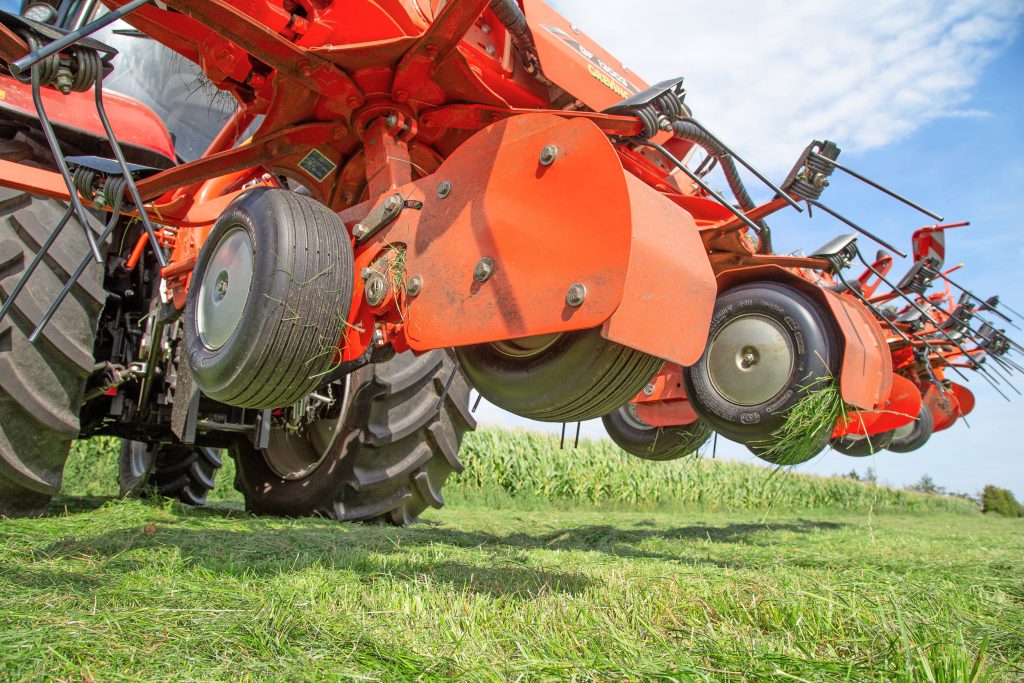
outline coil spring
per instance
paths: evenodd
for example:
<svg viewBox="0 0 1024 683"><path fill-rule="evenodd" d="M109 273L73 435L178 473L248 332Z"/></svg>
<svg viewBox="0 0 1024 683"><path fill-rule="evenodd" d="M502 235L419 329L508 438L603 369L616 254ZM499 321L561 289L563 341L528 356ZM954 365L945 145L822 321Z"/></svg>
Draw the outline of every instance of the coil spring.
<svg viewBox="0 0 1024 683"><path fill-rule="evenodd" d="M644 138L651 138L661 130L671 130L671 122L689 113L683 102L686 93L681 86L663 93L646 105L637 109L635 115L640 118L644 126Z"/></svg>
<svg viewBox="0 0 1024 683"><path fill-rule="evenodd" d="M98 185L97 180L97 174L94 170L79 166L74 170L72 178L73 184L77 191L83 196L91 200L94 196Z"/></svg>
<svg viewBox="0 0 1024 683"><path fill-rule="evenodd" d="M61 64L59 54L54 54L42 60L33 66L31 70L17 74L12 74L19 81L25 83L31 83L32 73L38 70L40 86L45 87L56 83L60 74ZM30 52L37 50L41 45L35 33L25 29L17 31L25 40Z"/></svg>
<svg viewBox="0 0 1024 683"><path fill-rule="evenodd" d="M71 60L62 60L59 53L50 56L40 61L28 71L14 77L24 83L31 83L32 72L38 69L40 86L45 87L54 86L65 94L72 91L84 92L90 89L104 70L103 59L96 50L80 46L74 46L70 51ZM26 41L30 51L36 51L41 44L36 34L28 30L23 30L19 33Z"/></svg>
<svg viewBox="0 0 1024 683"><path fill-rule="evenodd" d="M834 172L834 167L818 157L809 154L804 163L804 170L793 181L789 191L800 199L805 200L818 200L824 190L828 185L827 178Z"/></svg>
<svg viewBox="0 0 1024 683"><path fill-rule="evenodd" d="M102 75L104 67L102 58L96 50L79 46L75 46L72 51L74 67L74 74L71 84L71 91L82 92L88 91L95 83L98 77Z"/></svg>
<svg viewBox="0 0 1024 683"><path fill-rule="evenodd" d="M125 207L128 203L125 199L125 190L127 186L127 182L123 176L111 176L106 178L102 191L102 203L108 206L118 206L120 201L120 206Z"/></svg>

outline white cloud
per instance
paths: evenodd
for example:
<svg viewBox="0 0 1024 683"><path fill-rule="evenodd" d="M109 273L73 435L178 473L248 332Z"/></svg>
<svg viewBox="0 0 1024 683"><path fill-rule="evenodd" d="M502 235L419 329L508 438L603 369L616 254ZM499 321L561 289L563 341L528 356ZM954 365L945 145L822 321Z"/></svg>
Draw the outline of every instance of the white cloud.
<svg viewBox="0 0 1024 683"><path fill-rule="evenodd" d="M877 148L909 134L927 122L943 116L978 116L979 112L963 109L986 64L1013 40L1024 12L1024 4L1011 0L965 0L912 2L885 0L862 3L810 0L759 3L719 0L639 0L615 3L596 3L591 0L553 0L554 7L649 82L685 75L689 103L697 116L737 149L772 173L785 172L811 138L836 140L847 152Z"/></svg>

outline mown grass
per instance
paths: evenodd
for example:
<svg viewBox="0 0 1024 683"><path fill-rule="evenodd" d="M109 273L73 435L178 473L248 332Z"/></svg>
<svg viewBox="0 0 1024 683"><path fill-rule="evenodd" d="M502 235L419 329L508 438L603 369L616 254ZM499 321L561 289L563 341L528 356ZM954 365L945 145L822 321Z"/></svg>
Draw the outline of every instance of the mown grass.
<svg viewBox="0 0 1024 683"><path fill-rule="evenodd" d="M535 482L622 477L610 446L560 451L524 434L482 431L469 440L464 456L473 470L490 461L492 474L464 475L448 496L449 506L408 529L252 517L244 513L229 486L210 509L195 510L164 502L120 501L80 477L110 449L81 446L69 472L68 495L54 503L49 519L0 521L0 680L472 680L991 681L1024 680L1024 524L1017 520L917 507L914 513L875 503L864 511L796 511L789 504L743 512L679 507L675 496L641 510L620 501L625 483L601 490L551 487L555 502L542 501ZM708 486L743 483L742 470L716 462L703 473ZM692 463L665 468L668 482L703 471ZM562 459L566 470L526 475L547 462L542 454ZM524 461L527 445L537 446L537 462ZM509 490L501 478L534 483ZM506 504L496 508L481 504L490 495ZM730 501L763 500L751 494L736 494ZM523 477L512 477L513 464L522 462ZM810 486L791 476L787 485ZM772 484L763 469L760 484Z"/></svg>

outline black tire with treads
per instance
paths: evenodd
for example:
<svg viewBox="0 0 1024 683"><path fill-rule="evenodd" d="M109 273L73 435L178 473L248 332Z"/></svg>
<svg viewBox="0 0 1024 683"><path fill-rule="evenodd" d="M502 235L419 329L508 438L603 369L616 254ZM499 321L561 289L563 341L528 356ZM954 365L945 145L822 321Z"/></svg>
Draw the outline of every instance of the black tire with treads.
<svg viewBox="0 0 1024 683"><path fill-rule="evenodd" d="M450 474L463 470L457 454L464 433L476 425L468 410L469 388L450 351L436 350L416 356L411 353L398 354L388 361L371 364L353 372L349 379L347 407L341 419L338 437L321 462L309 474L297 479L283 479L270 468L263 454L245 441L233 450L237 466L236 486L245 496L247 508L254 513L292 516L319 515L343 521L369 521L403 525L412 522L428 507L442 507L441 489Z"/></svg>
<svg viewBox="0 0 1024 683"><path fill-rule="evenodd" d="M205 505L208 492L214 488L216 475L222 464L220 449L207 447L184 446L172 444L160 444L151 447L142 442L124 440L119 463L119 483L122 496L137 496L152 491L159 495L197 506Z"/></svg>
<svg viewBox="0 0 1024 683"><path fill-rule="evenodd" d="M94 365L93 348L98 317L105 300L101 266L94 263L89 266L34 345L26 339L88 250L83 228L75 217L67 224L0 325L0 514L8 516L29 516L43 513L50 498L60 490L63 470L72 439L79 434L79 412L86 380ZM63 215L66 207L59 202L0 187L0 298L6 300L39 247ZM89 227L98 235L102 227L97 221Z"/></svg>
<svg viewBox="0 0 1024 683"><path fill-rule="evenodd" d="M602 421L609 436L618 446L628 453L639 458L652 461L667 461L682 458L693 454L711 438L712 430L700 419L687 425L671 427L661 427L647 426L641 430L638 417L630 417L628 405L602 417Z"/></svg>

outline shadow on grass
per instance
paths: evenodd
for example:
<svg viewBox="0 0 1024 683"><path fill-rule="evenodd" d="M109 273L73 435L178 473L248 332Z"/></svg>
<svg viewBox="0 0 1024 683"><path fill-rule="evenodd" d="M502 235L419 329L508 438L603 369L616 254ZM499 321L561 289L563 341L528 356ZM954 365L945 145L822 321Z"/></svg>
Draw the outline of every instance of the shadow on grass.
<svg viewBox="0 0 1024 683"><path fill-rule="evenodd" d="M701 543L749 544L772 539L779 532L805 534L839 530L846 525L831 521L801 520L775 524L738 523L661 528L642 522L630 528L606 524L576 526L504 533L450 528L438 522L426 522L404 529L382 526L339 525L329 520L288 521L275 518L254 518L236 508L212 507L182 510L182 516L160 521L152 525L111 529L94 536L64 538L36 551L39 559L70 559L102 562L104 571L134 572L160 561L186 564L229 575L270 577L318 567L334 571L350 571L364 581L425 579L446 583L457 589L494 596L517 596L527 598L550 592L578 594L600 582L584 573L536 566L538 562L523 557L524 552L546 550L596 552L618 557L735 567L740 563L688 556L686 545ZM87 589L92 585L91 577L44 572L22 576L17 580L40 587L78 581ZM59 501L59 511L88 511L111 499L92 497ZM189 519L210 521L239 516L239 529L195 528L188 526ZM473 552L479 557L477 562L459 562L445 547ZM677 542L669 551L659 541Z"/></svg>

